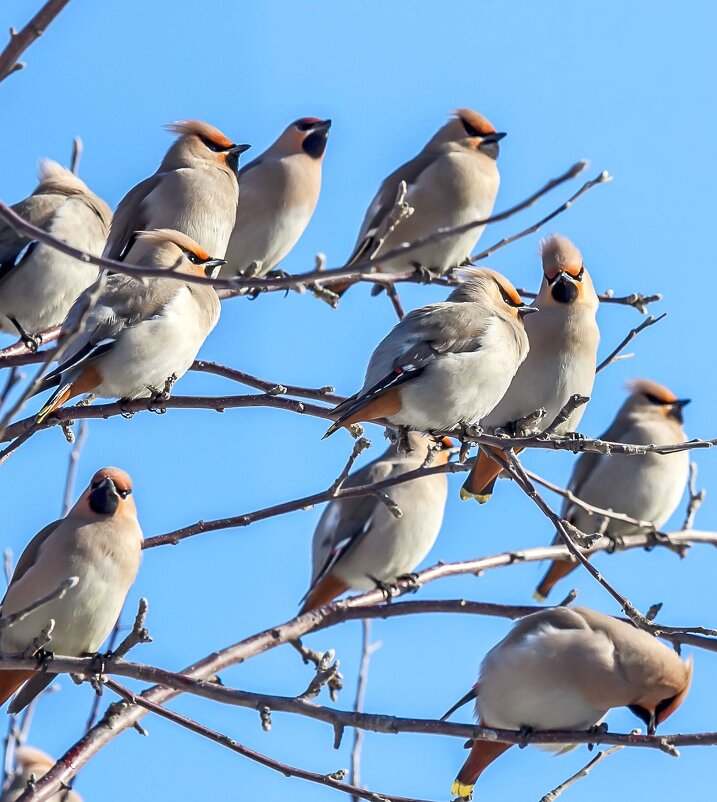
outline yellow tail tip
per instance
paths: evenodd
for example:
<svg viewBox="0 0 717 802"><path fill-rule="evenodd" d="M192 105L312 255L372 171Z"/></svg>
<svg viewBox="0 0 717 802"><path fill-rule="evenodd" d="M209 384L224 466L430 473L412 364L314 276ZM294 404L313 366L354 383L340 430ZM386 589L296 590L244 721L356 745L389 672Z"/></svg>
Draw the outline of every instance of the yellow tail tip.
<svg viewBox="0 0 717 802"><path fill-rule="evenodd" d="M539 603L543 603L547 600L547 596L543 595L537 588L532 595L532 597L535 601Z"/></svg>
<svg viewBox="0 0 717 802"><path fill-rule="evenodd" d="M334 423L328 428L324 434L321 439L323 440L326 439L330 436L341 427L336 423Z"/></svg>
<svg viewBox="0 0 717 802"><path fill-rule="evenodd" d="M477 494L473 493L464 486L460 489L460 499L463 501L474 499L480 504L486 503L491 497L491 493L485 494Z"/></svg>
<svg viewBox="0 0 717 802"><path fill-rule="evenodd" d="M465 784L456 779L453 783L451 790L452 796L464 799L472 799L472 794L474 786L471 784Z"/></svg>

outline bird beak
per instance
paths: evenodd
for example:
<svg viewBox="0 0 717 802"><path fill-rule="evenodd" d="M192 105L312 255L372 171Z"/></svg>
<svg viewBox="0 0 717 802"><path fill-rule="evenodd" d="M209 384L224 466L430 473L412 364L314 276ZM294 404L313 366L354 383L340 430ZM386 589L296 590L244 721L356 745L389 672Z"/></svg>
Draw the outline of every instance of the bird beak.
<svg viewBox="0 0 717 802"><path fill-rule="evenodd" d="M518 308L518 315L521 319L527 315L534 312L538 312L539 310L538 308L530 305L524 305Z"/></svg>
<svg viewBox="0 0 717 802"><path fill-rule="evenodd" d="M486 135L482 137L481 145L486 144L496 143L503 139L507 134L506 132L493 132Z"/></svg>
<svg viewBox="0 0 717 802"><path fill-rule="evenodd" d="M673 401L673 406L677 406L680 410L686 406L691 403L691 399L679 399L674 402Z"/></svg>
<svg viewBox="0 0 717 802"><path fill-rule="evenodd" d="M203 263L205 277L213 279L217 277L220 266L227 264L227 260L216 258L215 259L211 259Z"/></svg>
<svg viewBox="0 0 717 802"><path fill-rule="evenodd" d="M218 258L213 258L203 263L204 269L219 267L228 264L226 260Z"/></svg>
<svg viewBox="0 0 717 802"><path fill-rule="evenodd" d="M318 132L328 132L332 124L332 119L327 119L316 123L312 130Z"/></svg>
<svg viewBox="0 0 717 802"><path fill-rule="evenodd" d="M657 723L655 711L652 711L650 717L649 721L647 723L647 729L648 735L653 735L656 733Z"/></svg>
<svg viewBox="0 0 717 802"><path fill-rule="evenodd" d="M111 516L116 512L119 505L120 498L116 491L115 485L111 478L105 477L97 487L93 489L89 496L88 501L91 510L98 514Z"/></svg>
<svg viewBox="0 0 717 802"><path fill-rule="evenodd" d="M251 145L247 144L234 144L227 152L231 154L236 154L240 155L250 149Z"/></svg>

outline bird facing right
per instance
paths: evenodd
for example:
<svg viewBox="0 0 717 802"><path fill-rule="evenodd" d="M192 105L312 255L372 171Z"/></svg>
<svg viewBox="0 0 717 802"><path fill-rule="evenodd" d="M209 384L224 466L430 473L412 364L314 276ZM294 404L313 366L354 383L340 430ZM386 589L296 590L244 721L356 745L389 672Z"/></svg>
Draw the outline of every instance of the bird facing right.
<svg viewBox="0 0 717 802"><path fill-rule="evenodd" d="M139 568L143 537L132 496L132 481L128 474L118 468L108 467L96 472L89 486L65 517L46 526L30 541L20 556L2 602L1 613L4 617L23 611L73 577L78 581L60 597L55 598L0 631L0 651L7 653L24 652L52 618L55 622L49 648L58 655L78 657L96 653L109 634L118 617ZM28 682L9 707L9 712L18 713L57 676L51 670L39 672L19 669L0 671L0 704L4 703L23 683Z"/></svg>
<svg viewBox="0 0 717 802"><path fill-rule="evenodd" d="M133 263L136 257L131 253L138 232L153 229L170 229L179 231L199 243L215 257L224 258L236 217L238 194L238 157L251 146L234 143L215 127L200 121L186 120L171 124L167 129L179 135L165 155L156 172L129 191L121 201L115 212L104 256Z"/></svg>
<svg viewBox="0 0 717 802"><path fill-rule="evenodd" d="M226 253L227 264L220 272L221 277L231 277L244 274L253 262L261 263L255 275L264 276L275 268L292 249L308 225L317 204L321 185L322 167L331 121L307 116L290 124L271 147L239 170L239 202L236 221Z"/></svg>
<svg viewBox="0 0 717 802"><path fill-rule="evenodd" d="M481 726L515 730L544 730L585 731L598 724L612 707L628 707L647 727L649 735L680 706L688 692L692 675L692 661L682 662L673 649L663 644L652 635L630 624L587 608L575 607L556 607L537 612L520 619L505 638L488 653L482 663L478 682L468 697L476 697L476 713ZM512 745L498 741L476 740L452 787L452 795L470 799L475 781L489 765ZM570 743L537 745L559 754L574 748Z"/></svg>
<svg viewBox="0 0 717 802"><path fill-rule="evenodd" d="M463 226L488 218L493 209L500 181L497 165L499 142L506 134L497 131L485 117L470 109L459 109L433 136L418 155L397 169L384 180L367 211L347 266L369 259L377 258L405 242L411 243L435 233L439 229ZM381 263L379 269L388 273L410 272L416 269L434 271L440 274L466 263L485 226L470 226L467 230L449 235L402 255L396 255ZM402 221L381 242L377 239L394 207L401 181L407 185L406 201L414 210L412 215ZM328 287L337 292L343 292L350 282L338 282Z"/></svg>
<svg viewBox="0 0 717 802"><path fill-rule="evenodd" d="M335 408L336 419L325 435L356 422L386 418L391 424L425 432L441 432L478 421L494 408L503 396L530 347L523 323L523 316L538 309L525 304L509 280L489 268L469 268L462 271L462 281L444 302L428 305L412 311L402 319L375 349L370 359L362 389Z"/></svg>
<svg viewBox="0 0 717 802"><path fill-rule="evenodd" d="M689 452L685 450L666 454L651 452L639 455L584 453L577 461L568 486L572 493L587 504L650 523L650 528L659 528L668 520L680 502L689 475ZM601 440L642 445L666 445L684 442L688 439L683 426L683 408L689 403L689 399L678 399L667 387L645 379L637 379L630 384L631 392ZM589 534L599 529L601 518L599 514L590 515L578 505L565 500L561 516L582 531ZM535 597L543 602L558 581L570 573L578 564L567 560L555 560L535 592ZM607 535L616 538L643 530L635 525L608 518L605 522ZM554 543L563 543L557 534Z"/></svg>

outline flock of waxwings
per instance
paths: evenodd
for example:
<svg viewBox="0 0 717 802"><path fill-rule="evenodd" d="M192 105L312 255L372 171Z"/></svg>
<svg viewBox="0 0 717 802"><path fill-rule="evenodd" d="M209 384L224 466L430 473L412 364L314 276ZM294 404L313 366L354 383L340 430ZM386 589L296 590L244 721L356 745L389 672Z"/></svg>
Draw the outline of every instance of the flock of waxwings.
<svg viewBox="0 0 717 802"><path fill-rule="evenodd" d="M13 209L37 227L81 250L174 275L144 279L114 273L97 288L98 268L0 226L0 327L34 346L39 331L62 323L58 363L36 391L54 390L36 417L42 422L70 398L87 393L116 399L150 398L187 371L220 315L220 303L212 284L181 279L185 276L264 276L280 264L305 230L317 203L330 120L304 118L293 122L263 154L239 170L239 156L247 149L205 122L183 121L168 127L177 137L154 174L130 190L114 212L74 174L52 161L41 161L38 188ZM598 298L578 247L555 234L541 244L541 288L533 305L526 305L508 278L488 268L466 268L446 301L412 310L372 351L362 388L335 408L335 421L326 434L361 421L387 421L404 435L380 457L348 477L345 487L365 485L449 461L451 442L442 434L479 422L484 429L509 432L537 410L544 410L543 428L552 423L573 395L590 396L596 371ZM586 730L598 724L612 707L627 706L652 732L682 703L691 682L691 665L655 638L629 624L583 607L556 607L526 616L487 654L472 692L481 725L516 730ZM0 632L1 652L24 653L51 617L55 622L51 646L58 655L96 654L114 625L139 567L142 538L128 474L116 467L100 469L67 516L46 526L25 547L2 603L3 617L24 610L69 577L79 578L74 588ZM395 246L489 217L499 188L499 132L478 112L460 108L418 154L384 179L366 214L348 264L377 258L379 271L442 274L465 263L484 228L477 226L432 241L402 257ZM312 578L301 612L324 606L346 591L385 587L412 573L430 550L440 530L447 497L446 473L436 473L392 486L391 498L404 514L398 518L375 494L333 501L327 506L314 533ZM576 462L569 488L583 502L661 527L675 510L688 478L688 455L684 452L638 456L583 454ZM632 444L669 444L685 441L681 399L654 381L637 380L602 438ZM4 670L0 672L0 703L16 694L8 711L21 711L56 676L50 671ZM452 787L453 795L469 799L476 779L511 744L476 739ZM488 451L480 451L460 496L487 502L501 468ZM23 748L15 781L2 800L16 800L30 777L42 775L53 761L35 750ZM413 213L382 239L402 181ZM535 592L542 600L576 563L556 559ZM596 521L579 505L566 500L561 516L583 532L593 532ZM615 538L638 530L629 523L609 518L606 533ZM580 405L556 430L557 435L575 431L585 408ZM330 288L341 295L349 284L337 280ZM570 744L545 747L564 752Z"/></svg>

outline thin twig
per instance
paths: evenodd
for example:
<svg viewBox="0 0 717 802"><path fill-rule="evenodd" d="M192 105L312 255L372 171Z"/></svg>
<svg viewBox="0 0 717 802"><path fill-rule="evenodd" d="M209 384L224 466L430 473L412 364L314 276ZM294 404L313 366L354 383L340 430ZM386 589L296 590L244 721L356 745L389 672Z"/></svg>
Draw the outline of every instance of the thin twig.
<svg viewBox="0 0 717 802"><path fill-rule="evenodd" d="M89 432L88 420L82 420L80 423L77 436L69 457L62 508L62 517L66 516L73 505L73 501L75 489L76 479L80 456Z"/></svg>
<svg viewBox="0 0 717 802"><path fill-rule="evenodd" d="M663 313L656 317L650 315L639 325L631 330L619 344L595 369L597 374L610 364L614 362L624 347L630 342L643 330L657 323L666 317L667 313Z"/></svg>
<svg viewBox="0 0 717 802"><path fill-rule="evenodd" d="M596 765L612 754L623 749L624 745L615 745L607 749L603 750L598 753L582 768L577 772L554 789L546 794L541 798L540 802L552 802L568 788L581 779L587 776Z"/></svg>
<svg viewBox="0 0 717 802"><path fill-rule="evenodd" d="M10 627L23 620L37 610L49 603L50 601L62 599L69 590L77 585L79 581L79 577L73 576L67 578L61 582L59 586L49 593L33 602L26 607L12 614L3 614L0 618L0 631Z"/></svg>
<svg viewBox="0 0 717 802"><path fill-rule="evenodd" d="M363 619L362 624L362 650L356 694L353 710L357 713L362 713L368 680L368 674L371 657L381 646L381 642L371 643L371 623L370 619ZM360 771L361 755L364 733L363 729L355 728L349 777L352 785L361 787L361 778ZM359 799L354 795L353 800Z"/></svg>
<svg viewBox="0 0 717 802"><path fill-rule="evenodd" d="M570 208L579 198L590 190L594 186L612 181L612 176L609 175L607 171L603 171L595 178L588 181L564 203L548 215L544 217L540 220L517 234L503 239L484 250L470 257L470 261L473 263L486 259L499 249L537 231L543 226Z"/></svg>
<svg viewBox="0 0 717 802"><path fill-rule="evenodd" d="M696 482L698 470L697 466L694 462L690 462L688 488L689 496L687 509L682 528L684 530L693 528L695 516L706 498L706 489L697 490Z"/></svg>
<svg viewBox="0 0 717 802"><path fill-rule="evenodd" d="M0 82L13 73L23 69L26 65L18 60L22 53L38 38L43 34L48 26L70 0L48 0L26 25L18 32L14 28L10 28L10 42L0 54Z"/></svg>
<svg viewBox="0 0 717 802"><path fill-rule="evenodd" d="M84 149L84 145L80 136L75 136L73 139L73 145L71 159L71 170L73 174L78 175L80 162Z"/></svg>

